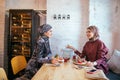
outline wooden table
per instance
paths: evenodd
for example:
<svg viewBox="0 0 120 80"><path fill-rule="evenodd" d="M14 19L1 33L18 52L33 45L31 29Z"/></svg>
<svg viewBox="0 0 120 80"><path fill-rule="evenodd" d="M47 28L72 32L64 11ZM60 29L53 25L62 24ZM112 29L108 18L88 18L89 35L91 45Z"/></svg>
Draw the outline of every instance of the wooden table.
<svg viewBox="0 0 120 80"><path fill-rule="evenodd" d="M39 69L41 70L37 70L39 71L33 76L32 80L87 80L89 79L85 78L85 73L84 69L76 69L74 64L73 64L69 62L65 63L61 63L60 66L58 66L56 67L51 64L45 64Z"/></svg>

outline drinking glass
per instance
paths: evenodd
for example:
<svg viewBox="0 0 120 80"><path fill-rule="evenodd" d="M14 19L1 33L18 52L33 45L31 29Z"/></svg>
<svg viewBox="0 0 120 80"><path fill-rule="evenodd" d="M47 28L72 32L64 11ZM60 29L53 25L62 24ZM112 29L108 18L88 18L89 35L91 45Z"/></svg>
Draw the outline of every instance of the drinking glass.
<svg viewBox="0 0 120 80"><path fill-rule="evenodd" d="M68 62L68 60L70 60L73 54L73 50L72 49L64 48L66 49L62 49L62 56L64 60L64 62Z"/></svg>

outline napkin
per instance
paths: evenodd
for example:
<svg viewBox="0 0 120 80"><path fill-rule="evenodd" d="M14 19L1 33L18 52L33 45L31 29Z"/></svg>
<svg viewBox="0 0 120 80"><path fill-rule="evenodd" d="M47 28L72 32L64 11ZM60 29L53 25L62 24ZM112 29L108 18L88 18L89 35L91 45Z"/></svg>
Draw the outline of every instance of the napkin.
<svg viewBox="0 0 120 80"><path fill-rule="evenodd" d="M85 74L86 78L98 80L109 80L106 76L102 70L98 69L85 69Z"/></svg>

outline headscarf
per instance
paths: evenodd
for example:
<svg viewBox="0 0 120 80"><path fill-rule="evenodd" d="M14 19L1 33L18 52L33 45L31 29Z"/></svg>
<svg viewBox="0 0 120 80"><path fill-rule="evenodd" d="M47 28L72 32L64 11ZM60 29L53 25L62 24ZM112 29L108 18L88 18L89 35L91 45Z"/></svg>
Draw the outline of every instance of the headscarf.
<svg viewBox="0 0 120 80"><path fill-rule="evenodd" d="M90 26L86 29L88 29L94 33L94 35L92 39L89 40L95 40L99 38L99 34L98 29L96 26L92 25L93 26Z"/></svg>
<svg viewBox="0 0 120 80"><path fill-rule="evenodd" d="M52 28L49 24L44 24L40 26L40 32L39 30L40 34L43 34L48 31Z"/></svg>

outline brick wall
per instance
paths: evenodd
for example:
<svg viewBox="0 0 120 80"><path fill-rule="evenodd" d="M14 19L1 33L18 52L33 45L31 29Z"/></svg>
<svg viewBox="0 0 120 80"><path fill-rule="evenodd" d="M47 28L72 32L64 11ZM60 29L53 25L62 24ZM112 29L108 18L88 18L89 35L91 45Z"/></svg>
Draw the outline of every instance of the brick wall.
<svg viewBox="0 0 120 80"><path fill-rule="evenodd" d="M0 0L0 67L4 67L4 63L3 65L4 61L4 55L3 57L4 53L4 36L5 22L5 0Z"/></svg>

